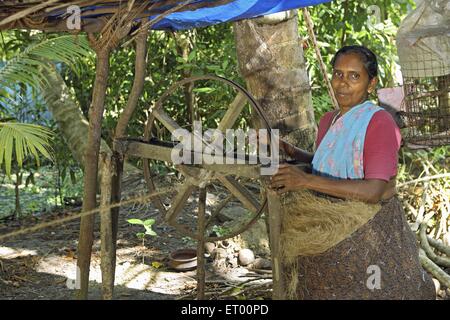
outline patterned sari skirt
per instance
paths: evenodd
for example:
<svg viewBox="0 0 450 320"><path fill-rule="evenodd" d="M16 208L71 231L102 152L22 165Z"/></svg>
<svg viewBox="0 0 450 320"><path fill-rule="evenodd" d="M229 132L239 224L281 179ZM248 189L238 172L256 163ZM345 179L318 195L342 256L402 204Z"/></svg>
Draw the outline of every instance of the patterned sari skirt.
<svg viewBox="0 0 450 320"><path fill-rule="evenodd" d="M296 299L396 299L435 299L435 289L431 277L423 270L418 257L418 246L414 235L407 223L403 209L398 199L394 197L383 202L381 210L376 213L373 218L345 239L321 254L296 257L294 264L284 265L283 279L286 285L290 285ZM297 279L292 279L293 274ZM297 269L293 273L292 268Z"/></svg>

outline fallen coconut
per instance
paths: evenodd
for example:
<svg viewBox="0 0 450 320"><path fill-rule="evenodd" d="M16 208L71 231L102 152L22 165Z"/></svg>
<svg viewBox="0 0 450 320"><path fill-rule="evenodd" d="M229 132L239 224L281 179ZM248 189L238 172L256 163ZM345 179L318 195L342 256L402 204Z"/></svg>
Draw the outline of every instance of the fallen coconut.
<svg viewBox="0 0 450 320"><path fill-rule="evenodd" d="M271 261L267 259L261 258L256 258L252 264L251 265L252 268L257 269L270 270L272 267Z"/></svg>
<svg viewBox="0 0 450 320"><path fill-rule="evenodd" d="M205 249L206 253L211 254L214 250L216 247L215 243L211 242L206 242L205 245Z"/></svg>
<svg viewBox="0 0 450 320"><path fill-rule="evenodd" d="M245 266L251 263L255 260L255 257L253 251L249 249L241 249L238 256L239 262L241 265Z"/></svg>

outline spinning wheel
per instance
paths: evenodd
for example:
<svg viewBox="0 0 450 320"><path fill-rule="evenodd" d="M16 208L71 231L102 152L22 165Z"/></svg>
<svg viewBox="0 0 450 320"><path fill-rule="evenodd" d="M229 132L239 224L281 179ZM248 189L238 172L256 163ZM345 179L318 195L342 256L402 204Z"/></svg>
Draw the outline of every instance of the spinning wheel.
<svg viewBox="0 0 450 320"><path fill-rule="evenodd" d="M216 241L236 236L246 230L261 214L266 204L264 189L260 182L260 165L256 164L256 154L250 157L248 151L257 145L247 143L245 147L246 155L235 149L225 153L219 132L226 133L227 129L233 129L255 142L247 120L255 113L269 129L268 124L255 101L240 85L219 76L201 76L185 79L174 84L161 97L153 107L145 128L143 144L136 142L134 147L128 146L127 151L142 156L144 175L150 193L175 182L177 176L182 180L181 184L171 192L155 200L155 205L165 216L166 221L183 234L197 240ZM187 132L188 137L200 144L200 149L194 145L193 149L182 152L190 152L187 159L193 160L194 164L174 162L172 148L178 144L172 141L172 133ZM223 159L223 164L197 160L208 147L209 142L209 149L214 142L216 146L222 146L220 156L216 148L214 155ZM195 96L191 111L181 107L185 103L184 88L191 88ZM205 210L206 218L202 237L194 226L197 225L197 213L200 209ZM207 111L211 112L211 105L217 101L223 101L225 97L231 97L229 104L220 106L214 115L208 116ZM207 140L201 133L207 128L215 128ZM233 146L234 138L225 141Z"/></svg>

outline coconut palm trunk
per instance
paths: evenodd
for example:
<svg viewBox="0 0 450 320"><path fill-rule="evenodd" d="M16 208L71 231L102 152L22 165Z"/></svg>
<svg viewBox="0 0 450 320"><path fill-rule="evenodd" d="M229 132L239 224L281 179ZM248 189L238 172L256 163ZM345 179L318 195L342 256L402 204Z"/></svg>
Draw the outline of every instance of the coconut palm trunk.
<svg viewBox="0 0 450 320"><path fill-rule="evenodd" d="M271 127L279 129L281 137L299 147L312 151L316 132L309 79L307 74L303 52L298 33L298 21L296 11L289 11L256 19L239 21L234 24L235 39L240 72L245 80L247 88L259 103L268 119ZM271 251L273 282L273 299L285 299L286 286L283 275L289 270L283 270L283 259L279 245L283 216L283 209L279 196L274 192L267 190L269 214L267 220L267 226ZM262 126L255 122L258 127Z"/></svg>
<svg viewBox="0 0 450 320"><path fill-rule="evenodd" d="M46 74L48 81L48 86L43 89L45 102L54 119L57 123L63 137L71 151L73 156L80 164L84 163L83 160L87 144L87 137L89 124L76 101L71 97L69 90L60 74L53 67L53 71ZM101 152L111 152L109 147L103 139L101 141ZM136 168L125 162L125 172L136 172Z"/></svg>
<svg viewBox="0 0 450 320"><path fill-rule="evenodd" d="M303 51L298 33L298 21L296 11L289 11L256 19L240 21L234 24L235 38L240 72L246 82L247 88L257 100L263 109L273 128L279 128L281 136L299 147L312 151L316 132L309 79L307 73Z"/></svg>

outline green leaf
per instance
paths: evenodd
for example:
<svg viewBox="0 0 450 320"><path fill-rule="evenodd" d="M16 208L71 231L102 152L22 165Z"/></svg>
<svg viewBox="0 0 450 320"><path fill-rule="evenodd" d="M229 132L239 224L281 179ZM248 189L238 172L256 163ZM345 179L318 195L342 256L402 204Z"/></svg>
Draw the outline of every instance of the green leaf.
<svg viewBox="0 0 450 320"><path fill-rule="evenodd" d="M176 70L186 69L190 69L196 67L196 65L195 64L187 63L183 63L185 64L178 65L176 68Z"/></svg>
<svg viewBox="0 0 450 320"><path fill-rule="evenodd" d="M146 220L142 223L146 226L150 226L154 224L155 223L155 219L148 219Z"/></svg>
<svg viewBox="0 0 450 320"><path fill-rule="evenodd" d="M140 219L128 219L127 222L131 224L143 225L145 223Z"/></svg>
<svg viewBox="0 0 450 320"><path fill-rule="evenodd" d="M143 240L141 239L145 238L145 233L139 232L141 233L136 233L136 235L139 239Z"/></svg>
<svg viewBox="0 0 450 320"><path fill-rule="evenodd" d="M201 93L210 93L215 91L217 89L208 87L204 87L202 88L197 88L193 89L194 92Z"/></svg>
<svg viewBox="0 0 450 320"><path fill-rule="evenodd" d="M225 62L224 60L222 64L222 68L224 71L227 67L229 63L229 60L225 60Z"/></svg>
<svg viewBox="0 0 450 320"><path fill-rule="evenodd" d="M75 185L77 181L75 171L74 173L73 169L70 169L69 171L71 182L74 186Z"/></svg>
<svg viewBox="0 0 450 320"><path fill-rule="evenodd" d="M206 69L212 71L220 71L221 69L221 67L216 65L210 65L206 66Z"/></svg>
<svg viewBox="0 0 450 320"><path fill-rule="evenodd" d="M190 62L194 59L196 55L196 51L194 50L190 52L188 58L188 62Z"/></svg>
<svg viewBox="0 0 450 320"><path fill-rule="evenodd" d="M61 180L64 181L67 173L67 169L68 168L64 167L61 172Z"/></svg>
<svg viewBox="0 0 450 320"><path fill-rule="evenodd" d="M154 231L150 229L146 229L146 230L145 234L153 236L157 236L157 235Z"/></svg>
<svg viewBox="0 0 450 320"><path fill-rule="evenodd" d="M3 86L15 91L17 83L25 83L29 85L34 89L38 89L49 84L49 82L46 77L46 72L52 68L52 62L62 62L69 66L75 73L79 75L80 58L93 58L93 53L89 46L86 36L65 35L54 38L47 39L29 46L22 52L18 54L12 59L8 61L4 67L0 69L0 81Z"/></svg>
<svg viewBox="0 0 450 320"><path fill-rule="evenodd" d="M40 163L38 151L45 157L52 160L52 157L50 153L50 141L52 138L53 133L49 130L41 126L30 124L11 122L0 122L0 167L5 161L5 170L7 175L9 176L11 172L11 167L13 156L20 168L24 160L29 154L33 155L39 167Z"/></svg>

